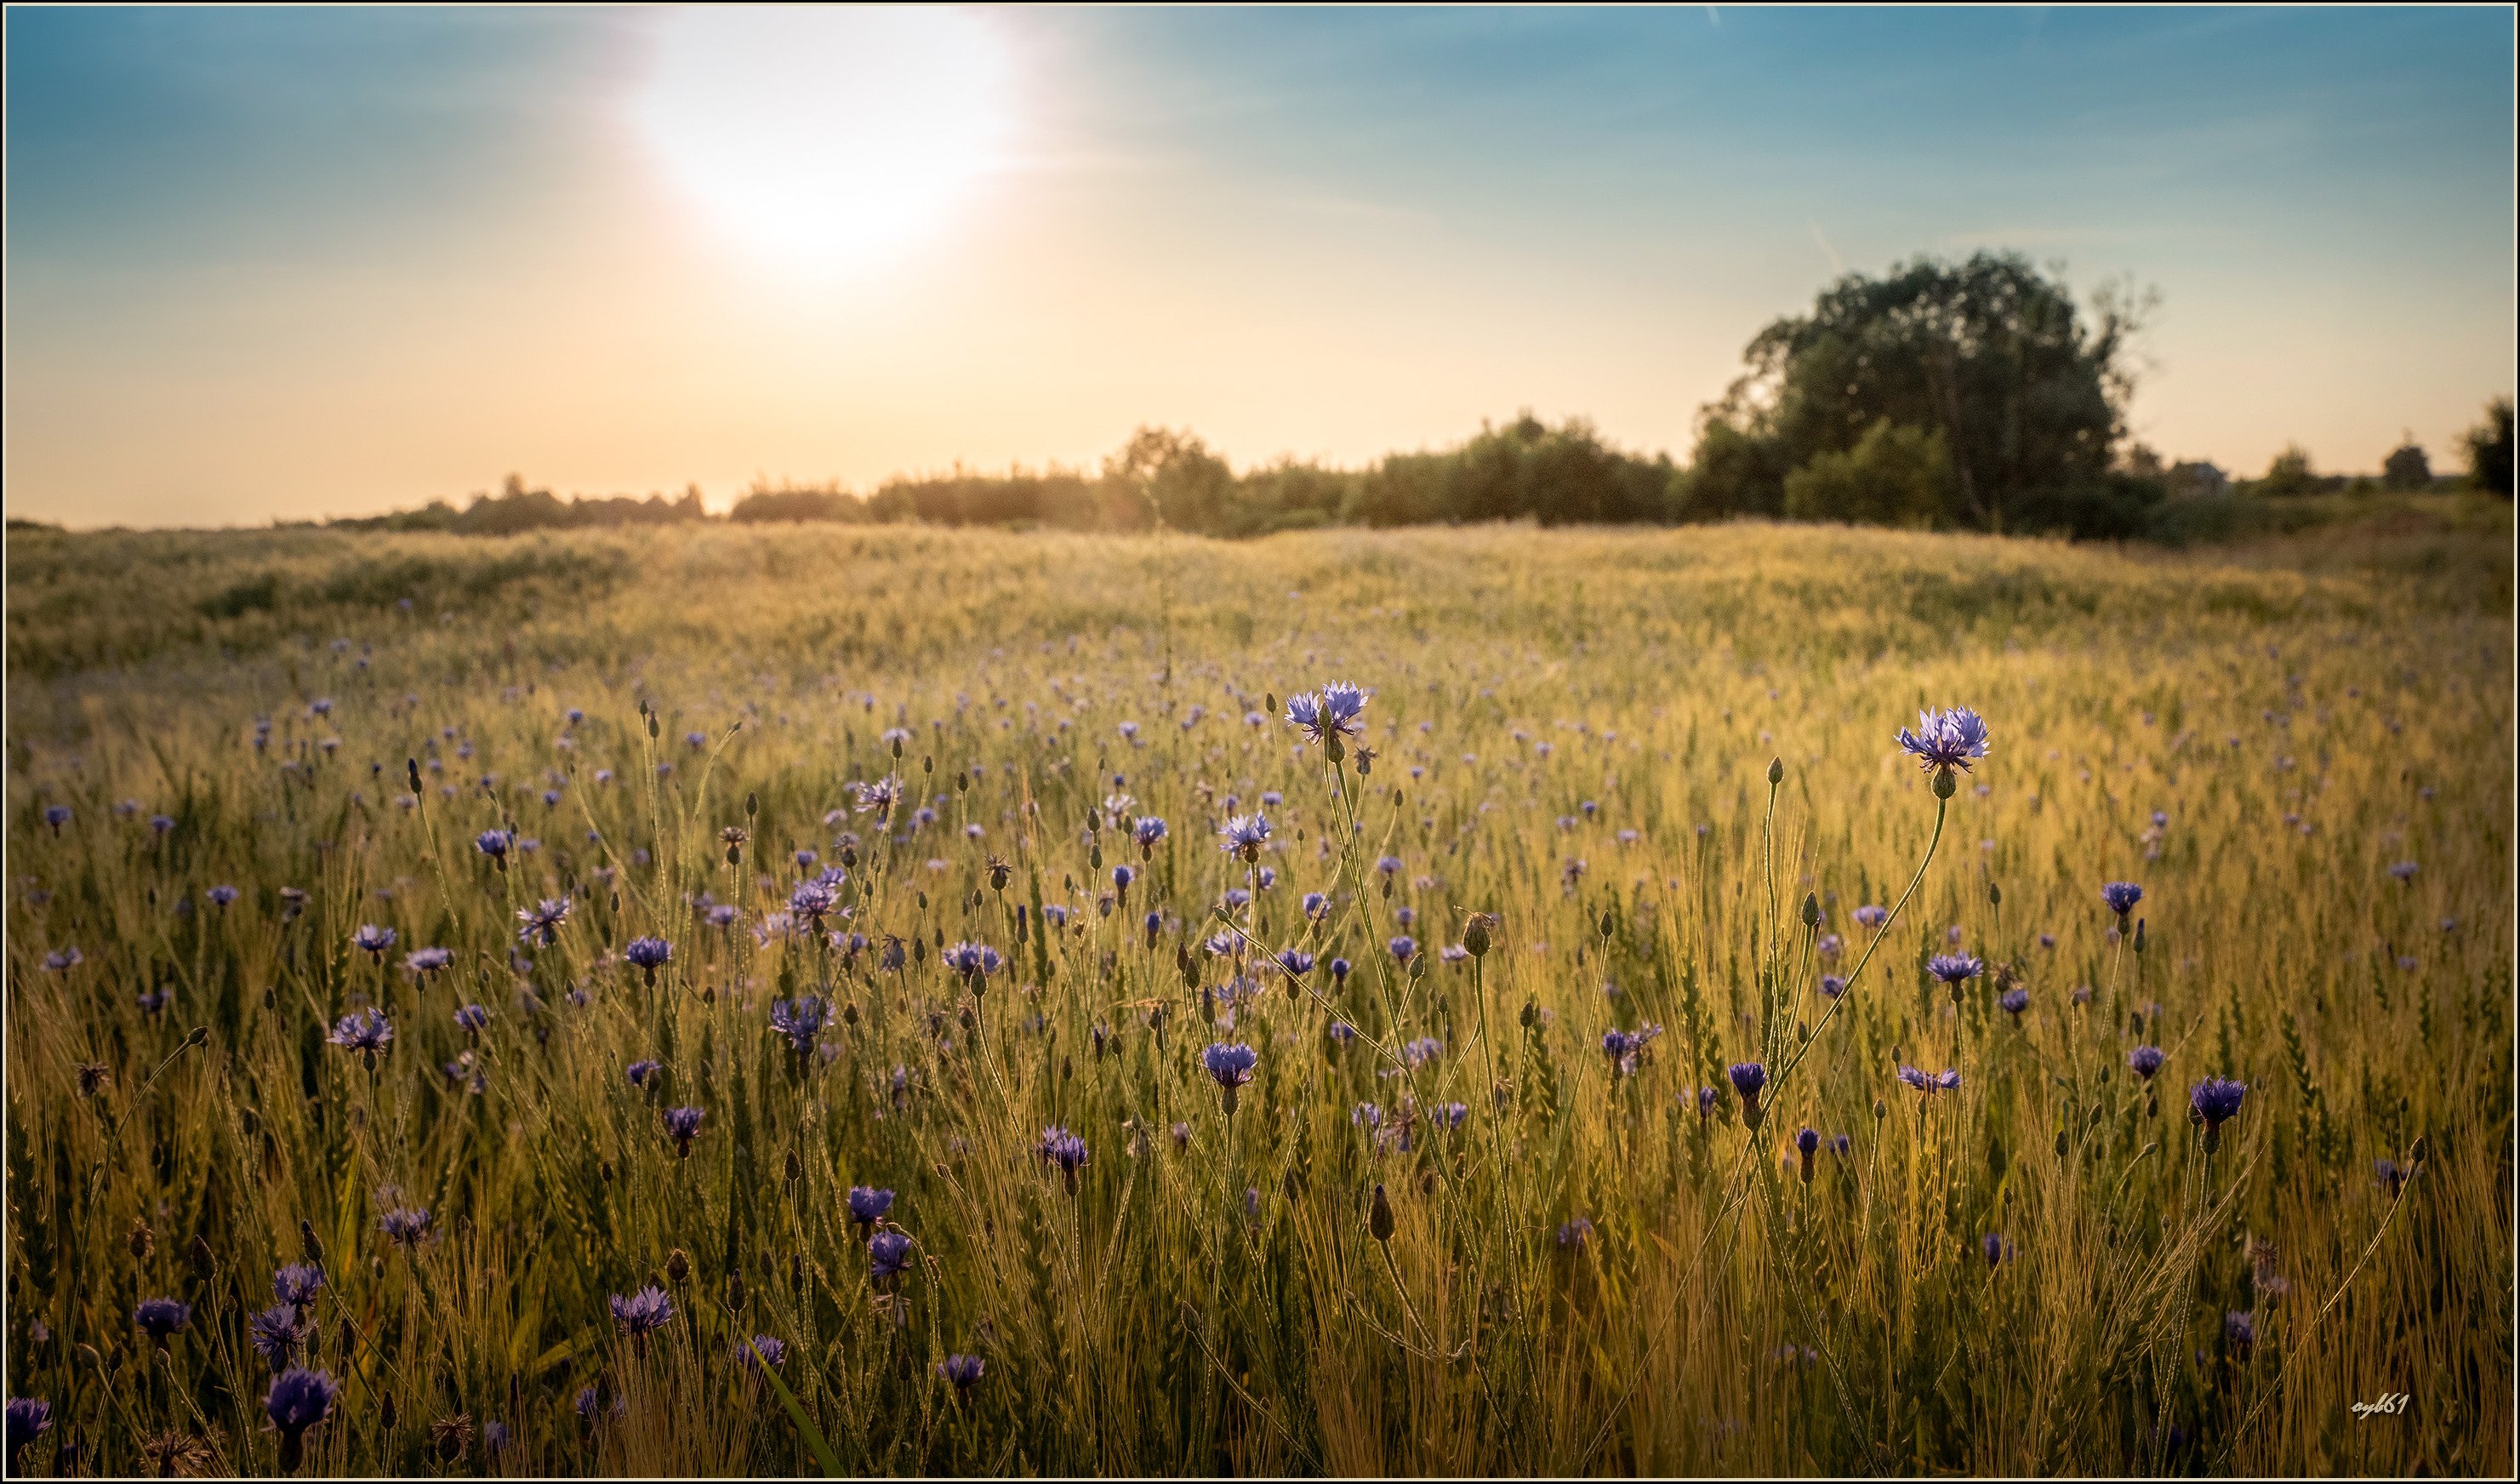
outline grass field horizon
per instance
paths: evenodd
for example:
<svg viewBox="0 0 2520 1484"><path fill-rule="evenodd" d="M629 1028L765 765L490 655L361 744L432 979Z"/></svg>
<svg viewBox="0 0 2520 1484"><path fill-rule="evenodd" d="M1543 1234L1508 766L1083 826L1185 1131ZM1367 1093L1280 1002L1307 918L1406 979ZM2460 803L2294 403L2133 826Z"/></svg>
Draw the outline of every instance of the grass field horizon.
<svg viewBox="0 0 2520 1484"><path fill-rule="evenodd" d="M2297 533L2186 551L1826 526L1328 529L1246 540L843 525L708 526L486 537L333 531L10 533L7 547L9 1393L49 1408L12 1471L321 1473L2508 1473L2511 1457L2512 586L2508 506L2422 496ZM1940 789L1897 735L1955 705L1983 716L1992 741ZM321 1372L322 1419L274 1428L277 1373ZM1335 748L1296 724L1334 682L1366 697ZM300 1303L273 1286L287 1264L322 1269Z"/></svg>

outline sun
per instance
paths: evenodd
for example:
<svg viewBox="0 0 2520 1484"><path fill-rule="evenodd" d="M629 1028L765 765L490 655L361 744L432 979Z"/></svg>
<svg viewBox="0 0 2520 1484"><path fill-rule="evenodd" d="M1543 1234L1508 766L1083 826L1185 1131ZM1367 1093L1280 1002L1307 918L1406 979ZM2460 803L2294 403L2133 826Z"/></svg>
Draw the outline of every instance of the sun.
<svg viewBox="0 0 2520 1484"><path fill-rule="evenodd" d="M652 69L633 101L633 120L668 181L711 225L758 255L808 268L843 272L895 255L940 229L989 176L1004 168L1016 127L1012 49L992 21L965 10L935 8L695 9L667 13L654 26Z"/></svg>

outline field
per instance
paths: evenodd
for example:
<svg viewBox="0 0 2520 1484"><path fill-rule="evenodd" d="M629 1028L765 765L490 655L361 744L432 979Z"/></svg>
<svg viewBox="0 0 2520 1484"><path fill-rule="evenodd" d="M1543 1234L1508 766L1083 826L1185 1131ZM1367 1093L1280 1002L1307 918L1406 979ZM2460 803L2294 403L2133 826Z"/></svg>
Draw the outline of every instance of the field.
<svg viewBox="0 0 2520 1484"><path fill-rule="evenodd" d="M7 1385L51 1409L24 1472L378 1473L2508 1473L2512 1466L2512 651L2507 520L2231 553L2158 553L1839 529L1328 531L1246 542L835 527L708 528L514 539L335 533L11 535L8 555ZM1958 704L1991 731L1947 799L1895 735ZM1371 696L1335 761L1283 714L1332 681ZM333 1398L271 1426L272 1350L330 1378ZM2247 1084L2236 1112L2208 1131L2189 1092L2213 1076ZM281 1265L321 1267L302 1308L275 1302ZM157 1298L190 1306L160 1338L134 1321ZM1230 852L1218 831L1258 811L1268 838ZM893 1192L876 1220L852 1212L852 1186ZM1754 1119L1731 1069L1765 1069ZM1935 955L1983 966L1947 986Z"/></svg>

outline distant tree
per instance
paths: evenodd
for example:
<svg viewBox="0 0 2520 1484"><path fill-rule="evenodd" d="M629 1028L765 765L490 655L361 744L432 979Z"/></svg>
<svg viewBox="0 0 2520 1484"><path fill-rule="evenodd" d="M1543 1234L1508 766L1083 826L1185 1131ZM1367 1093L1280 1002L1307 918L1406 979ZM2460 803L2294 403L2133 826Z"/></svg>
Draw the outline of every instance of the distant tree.
<svg viewBox="0 0 2520 1484"><path fill-rule="evenodd" d="M1226 461L1212 453L1194 433L1142 426L1123 448L1104 459L1103 481L1119 494L1135 496L1138 504L1175 529L1222 534L1231 521L1236 480ZM1125 504L1111 513L1119 517L1126 509ZM1125 523L1146 523L1144 516Z"/></svg>
<svg viewBox="0 0 2520 1484"><path fill-rule="evenodd" d="M1777 320L1744 350L1748 371L1704 417L1691 470L1676 491L1688 518L1778 512L1786 475L1823 454L1848 453L1880 423L1941 434L1954 472L1952 517L1957 523L2001 530L2033 491L2088 484L2109 472L2133 383L2127 348L2151 301L2112 287L2095 296L2087 320L2063 285L2043 275L2019 254L1981 252L1958 264L1925 257L1894 267L1883 279L1849 274L1820 295L1810 314Z"/></svg>
<svg viewBox="0 0 2520 1484"><path fill-rule="evenodd" d="M2402 444L2388 455L2383 465L2382 483L2384 488L2395 491L2420 490L2430 486L2433 476L2425 450L2412 440L2411 433L2403 434Z"/></svg>
<svg viewBox="0 0 2520 1484"><path fill-rule="evenodd" d="M1927 527L1947 521L1955 509L1956 473L1941 432L1897 426L1885 419L1875 423L1850 451L1820 454L1784 479L1784 512L1791 518Z"/></svg>
<svg viewBox="0 0 2520 1484"><path fill-rule="evenodd" d="M2288 445L2272 460L2266 474L2256 484L2256 493L2275 497L2294 497L2316 492L2318 482L2307 451L2297 443Z"/></svg>
<svg viewBox="0 0 2520 1484"><path fill-rule="evenodd" d="M2231 480L2228 472L2209 461L2182 461L2172 466L2165 476L2166 492L2173 498L2217 498L2229 493Z"/></svg>
<svg viewBox="0 0 2520 1484"><path fill-rule="evenodd" d="M2485 421L2463 436L2471 483L2478 489L2509 499L2514 495L2514 403L2510 397L2499 397L2487 404Z"/></svg>

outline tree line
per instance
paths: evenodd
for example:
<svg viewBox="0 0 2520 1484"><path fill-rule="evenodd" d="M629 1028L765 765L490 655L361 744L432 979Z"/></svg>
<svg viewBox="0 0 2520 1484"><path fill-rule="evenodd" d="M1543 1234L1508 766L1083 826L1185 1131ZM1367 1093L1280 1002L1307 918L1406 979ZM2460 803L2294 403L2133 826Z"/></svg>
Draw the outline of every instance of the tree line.
<svg viewBox="0 0 2520 1484"><path fill-rule="evenodd" d="M1675 523L1753 517L2120 539L2161 534L2185 503L2235 497L2272 500L2367 488L2427 489L2443 482L2411 436L2384 458L2379 481L2318 474L2298 446L2284 450L2259 479L2234 479L2205 462L2168 463L2128 436L2132 343L2157 299L2113 283L2079 304L2055 271L2042 271L2019 253L1980 252L1960 262L1919 257L1877 277L1848 273L1818 295L1810 312L1775 320L1745 347L1743 374L1701 414L1688 462L1615 447L1582 418L1550 425L1527 412L1445 449L1388 455L1360 470L1285 458L1238 472L1191 431L1145 427L1098 468L899 475L861 495L835 485L754 482L727 517L737 522L830 521L1132 530L1156 526L1229 538L1335 524L1379 526L1525 519L1544 523ZM707 519L698 496L562 500L512 475L499 493L338 525L492 534L567 526L664 523ZM2513 404L2504 397L2466 439L2468 486L2510 497Z"/></svg>

